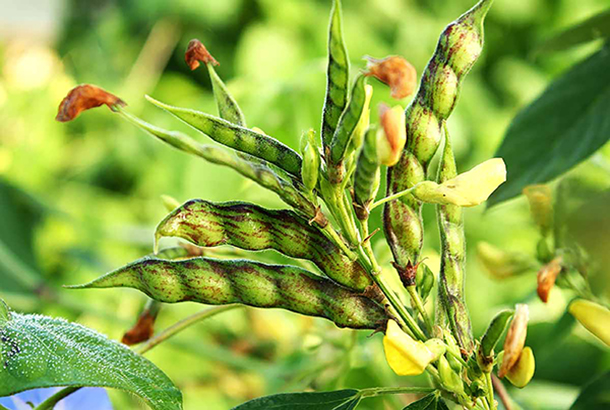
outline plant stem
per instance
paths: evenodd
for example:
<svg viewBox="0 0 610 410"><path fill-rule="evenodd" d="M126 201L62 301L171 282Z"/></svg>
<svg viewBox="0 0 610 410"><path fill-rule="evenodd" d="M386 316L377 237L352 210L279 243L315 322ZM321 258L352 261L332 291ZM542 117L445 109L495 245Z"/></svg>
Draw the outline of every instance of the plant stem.
<svg viewBox="0 0 610 410"><path fill-rule="evenodd" d="M491 410L496 410L495 402L494 397L494 390L492 381L491 376L491 372L486 372L485 375L487 387L488 394L487 395L487 399L490 409Z"/></svg>
<svg viewBox="0 0 610 410"><path fill-rule="evenodd" d="M513 410L512 402L508 393L501 380L496 376L492 374L492 382L495 389L505 409L506 410Z"/></svg>
<svg viewBox="0 0 610 410"><path fill-rule="evenodd" d="M139 354L144 354L159 344L170 338L176 334L197 322L214 316L223 312L241 307L240 305L228 305L224 306L219 306L203 310L188 317L176 323L149 340L135 348L134 351Z"/></svg>
<svg viewBox="0 0 610 410"><path fill-rule="evenodd" d="M211 317L223 312L240 307L240 305L228 305L210 308L196 313L176 323L163 331L143 344L133 350L139 354L144 354L159 344L197 322ZM77 387L67 387L59 391L35 408L35 410L52 410L59 401L78 390L83 386Z"/></svg>
<svg viewBox="0 0 610 410"><path fill-rule="evenodd" d="M34 409L37 410L52 410L57 403L69 395L79 390L82 386L77 387L67 387L59 391L50 397Z"/></svg>
<svg viewBox="0 0 610 410"><path fill-rule="evenodd" d="M431 393L437 390L433 388L417 387L381 387L379 388L372 388L364 389L360 390L360 397L365 398L376 397L381 395L390 394L420 393Z"/></svg>
<svg viewBox="0 0 610 410"><path fill-rule="evenodd" d="M433 326L432 322L425 310L423 302L418 292L417 291L416 286L407 286L407 290L411 298L412 303L416 309L417 309L423 320L426 325L428 331L431 335Z"/></svg>
<svg viewBox="0 0 610 410"><path fill-rule="evenodd" d="M369 211L371 211L375 208L385 203L399 198L412 192L417 186L417 184L409 188L391 195L385 197L379 200L372 203L369 207Z"/></svg>

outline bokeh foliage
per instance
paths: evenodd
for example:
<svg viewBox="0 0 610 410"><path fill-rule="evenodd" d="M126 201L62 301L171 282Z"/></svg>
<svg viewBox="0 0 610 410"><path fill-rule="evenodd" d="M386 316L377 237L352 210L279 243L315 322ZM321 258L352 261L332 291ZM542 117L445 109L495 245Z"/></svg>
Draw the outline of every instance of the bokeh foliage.
<svg viewBox="0 0 610 410"><path fill-rule="evenodd" d="M278 209L284 206L279 200L231 171L173 151L100 109L66 126L53 121L58 102L73 85L86 82L100 85L127 100L133 112L160 126L189 132L188 128L144 101L144 93L176 105L217 112L205 70L190 73L183 61L183 52L189 39L199 37L222 64L217 68L248 117L248 122L296 149L302 129L318 128L324 93L327 17L331 2L319 0L275 0L83 1L68 0L58 39L52 44L32 44L13 38L0 43L0 291L14 309L65 316L118 339L134 320L145 299L133 291L85 291L77 294L60 288L63 283L81 283L152 251L153 227L166 214L159 196L165 193L183 201L194 197L217 201L239 199ZM183 390L186 409L224 409L250 398L277 392L405 384L406 380L393 376L382 357L380 337L335 329L332 324L287 313L241 309L196 327L149 355ZM600 46L594 43L559 53L540 53L536 47L555 32L603 10L605 0L497 0L486 22L486 49L465 84L456 111L449 122L458 163L463 171L493 155L515 113L544 89L547 82ZM538 238L523 198L485 211L481 207L466 211L466 230L469 247L467 297L476 336L480 334L493 313L516 302L530 302L532 321L528 342L535 350L538 362L534 383L523 391L510 391L527 409L560 409L568 407L581 387L609 368L610 356L599 343L563 315L570 293L554 292L547 306L535 299L535 273L499 282L488 278L472 253L479 240L531 253ZM353 67L363 67L362 55L402 54L421 72L444 25L470 6L472 1L348 0L344 2L344 31ZM599 295L609 296L609 271L602 268L609 255L600 244L610 244L609 229L598 229L604 198L590 204L589 197L610 187L610 153L607 147L570 173L571 194L566 206L569 229L589 246L593 263L592 280ZM438 237L432 216L434 207L427 207L426 256L438 268ZM159 318L159 329L198 309L192 304L167 307ZM138 405L126 394L111 392L118 409ZM372 106L390 99L386 88L376 83ZM379 234L375 243L384 263L391 260ZM382 399L367 400L361 408L384 409ZM261 260L281 262L280 256L266 251L258 255ZM373 224L379 224L379 211L372 214ZM397 407L399 398L388 402Z"/></svg>

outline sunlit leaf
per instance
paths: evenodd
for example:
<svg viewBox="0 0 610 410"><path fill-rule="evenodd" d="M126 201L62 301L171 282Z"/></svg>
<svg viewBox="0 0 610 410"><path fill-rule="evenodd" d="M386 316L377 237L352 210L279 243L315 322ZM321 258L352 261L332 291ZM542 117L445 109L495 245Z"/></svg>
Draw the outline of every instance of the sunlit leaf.
<svg viewBox="0 0 610 410"><path fill-rule="evenodd" d="M504 159L508 174L507 181L492 194L488 201L489 207L519 195L525 186L549 181L557 177L588 157L605 144L610 137L610 76L610 46L604 48L572 68L548 87L539 98L519 113L513 121L495 155Z"/></svg>
<svg viewBox="0 0 610 410"><path fill-rule="evenodd" d="M37 315L25 315L9 312L9 320L0 323L0 356L2 363L0 370L0 396L8 396L26 390L44 387L67 386L85 386L114 388L130 392L142 398L152 409L169 410L182 408L182 398L180 392L166 375L151 362L134 353L125 346L113 341L94 331L77 324L58 319Z"/></svg>

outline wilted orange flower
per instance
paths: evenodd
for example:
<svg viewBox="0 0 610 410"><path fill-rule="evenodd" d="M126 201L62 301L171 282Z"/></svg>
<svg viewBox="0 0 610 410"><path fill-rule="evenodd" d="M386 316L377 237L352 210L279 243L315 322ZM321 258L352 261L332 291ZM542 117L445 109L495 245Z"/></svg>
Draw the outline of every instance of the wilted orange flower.
<svg viewBox="0 0 610 410"><path fill-rule="evenodd" d="M197 39L192 39L189 43L186 50L185 55L185 60L190 69L194 70L200 66L200 62L207 64L209 63L216 66L220 64L213 57L202 43Z"/></svg>
<svg viewBox="0 0 610 410"><path fill-rule="evenodd" d="M368 62L366 75L373 76L389 86L391 90L391 96L396 99L402 99L412 94L416 87L417 75L415 68L406 60L399 56L390 56L383 59L375 59L371 57L367 57Z"/></svg>
<svg viewBox="0 0 610 410"><path fill-rule="evenodd" d="M123 335L121 342L129 346L137 344L145 341L150 339L154 332L154 324L156 316L151 314L147 309L139 316L137 323L129 330Z"/></svg>
<svg viewBox="0 0 610 410"><path fill-rule="evenodd" d="M107 105L112 111L117 106L123 106L128 105L118 97L96 86L88 84L84 84L73 88L61 102L58 109L58 113L56 117L56 121L65 122L70 121L76 118L83 111L103 105Z"/></svg>
<svg viewBox="0 0 610 410"><path fill-rule="evenodd" d="M537 280L538 284L537 291L538 295L543 302L547 304L549 294L555 283L557 276L561 272L562 268L563 256L558 256L551 261L540 269L537 276Z"/></svg>
<svg viewBox="0 0 610 410"><path fill-rule="evenodd" d="M400 158L404 146L406 142L406 131L404 110L400 106L396 106L390 109L388 106L382 103L379 107L381 129L379 131L377 137L377 153L381 163L388 166L392 166L396 164Z"/></svg>

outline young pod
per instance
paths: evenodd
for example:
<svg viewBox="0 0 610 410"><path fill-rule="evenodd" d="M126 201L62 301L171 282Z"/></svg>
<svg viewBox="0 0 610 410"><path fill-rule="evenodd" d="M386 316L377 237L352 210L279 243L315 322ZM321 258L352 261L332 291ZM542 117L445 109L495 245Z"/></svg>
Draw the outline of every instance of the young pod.
<svg viewBox="0 0 610 410"><path fill-rule="evenodd" d="M322 117L321 135L324 149L330 146L331 142L341 115L344 110L347 103L348 84L349 76L349 61L342 31L341 0L334 0L329 26L328 45L328 54L327 77L326 91Z"/></svg>
<svg viewBox="0 0 610 410"><path fill-rule="evenodd" d="M444 387L448 390L454 393L460 394L464 394L464 384L461 379L460 375L453 370L445 356L440 356L438 362L438 367L439 375Z"/></svg>
<svg viewBox="0 0 610 410"><path fill-rule="evenodd" d="M279 141L266 135L232 123L220 118L191 109L176 107L165 104L150 97L145 96L150 102L174 115L192 127L220 143L234 149L262 159L274 164L292 175L299 177L301 172L302 160L299 154Z"/></svg>
<svg viewBox="0 0 610 410"><path fill-rule="evenodd" d="M347 106L341 115L330 145L330 163L336 165L341 163L347 154L347 149L350 144L357 127L362 117L366 118L366 114L368 111L367 99L369 102L372 91L372 87L366 87L366 76L359 75L354 84L351 93L351 97Z"/></svg>
<svg viewBox="0 0 610 410"><path fill-rule="evenodd" d="M358 156L357 163L354 175L354 199L356 212L359 219L364 219L368 218L368 206L375 197L379 188L380 180L380 165L377 154L377 131L376 127L370 127L366 133L363 147Z"/></svg>
<svg viewBox="0 0 610 410"><path fill-rule="evenodd" d="M481 0L478 4L446 27L440 37L435 51L422 76L419 89L405 113L406 123L407 144L398 163L387 171L387 195L391 195L412 187L425 180L429 163L437 150L442 136L443 124L453 110L461 84L465 76L480 55L483 44L483 21L493 0ZM384 208L384 231L397 264L404 267L408 263L417 264L421 251L423 237L421 215L421 203L406 196L400 201L389 201Z"/></svg>
<svg viewBox="0 0 610 410"><path fill-rule="evenodd" d="M189 301L212 305L222 305L235 303L264 308L281 308L305 315L321 317L331 320L338 326L359 329L376 329L388 319L383 308L371 300L321 277L300 268L282 265L270 265L243 260L220 260L205 258L195 258L179 261L171 261L152 258L144 258L109 273L87 284L70 287L78 289L128 287L137 289L156 300L167 303Z"/></svg>
<svg viewBox="0 0 610 410"><path fill-rule="evenodd" d="M285 202L309 218L313 218L316 214L316 206L308 199L303 196L304 189L299 182L287 175L272 169L270 164L244 153L234 153L220 147L200 144L185 134L175 131L168 131L150 124L120 108L119 113L126 120L162 141L180 150L200 157L209 162L229 167L267 189L273 191Z"/></svg>
<svg viewBox="0 0 610 410"><path fill-rule="evenodd" d="M552 201L553 201L551 188L547 185L541 185L529 185L523 189L523 193L528 200L532 217L534 221L539 228L543 236L547 236L551 231L553 223L553 208Z"/></svg>
<svg viewBox="0 0 610 410"><path fill-rule="evenodd" d="M416 279L416 284L418 293L419 292L421 299L425 302L434 286L435 282L435 276L431 269L424 263L420 262L417 268Z"/></svg>
<svg viewBox="0 0 610 410"><path fill-rule="evenodd" d="M157 244L161 237L178 237L203 247L211 247L229 245L252 251L273 249L289 257L310 260L327 276L341 285L361 292L373 283L359 262L350 260L336 245L304 219L289 210L269 210L253 204L238 202L216 203L200 200L191 200L172 212L161 221L157 227L155 236Z"/></svg>
<svg viewBox="0 0 610 410"><path fill-rule="evenodd" d="M437 308L444 310L444 317L448 319L448 324L460 347L467 352L471 352L473 348L473 340L470 319L466 305L464 290L466 246L464 232L462 208L456 205L437 205L437 218L440 232L441 250L441 263L439 275L438 288L439 303ZM446 136L445 145L440 160L437 181L441 184L455 177L457 173L455 161L449 138ZM444 322L438 325L445 326Z"/></svg>
<svg viewBox="0 0 610 410"><path fill-rule="evenodd" d="M310 193L314 190L317 185L321 161L320 156L315 139L315 131L312 129L303 134L301 144L301 152L303 159L301 175L304 187Z"/></svg>
<svg viewBox="0 0 610 410"><path fill-rule="evenodd" d="M480 367L484 372L489 373L493 367L493 359L494 349L504 332L510 320L514 316L514 311L510 310L504 310L497 314L492 320L481 340L477 354L477 360Z"/></svg>

